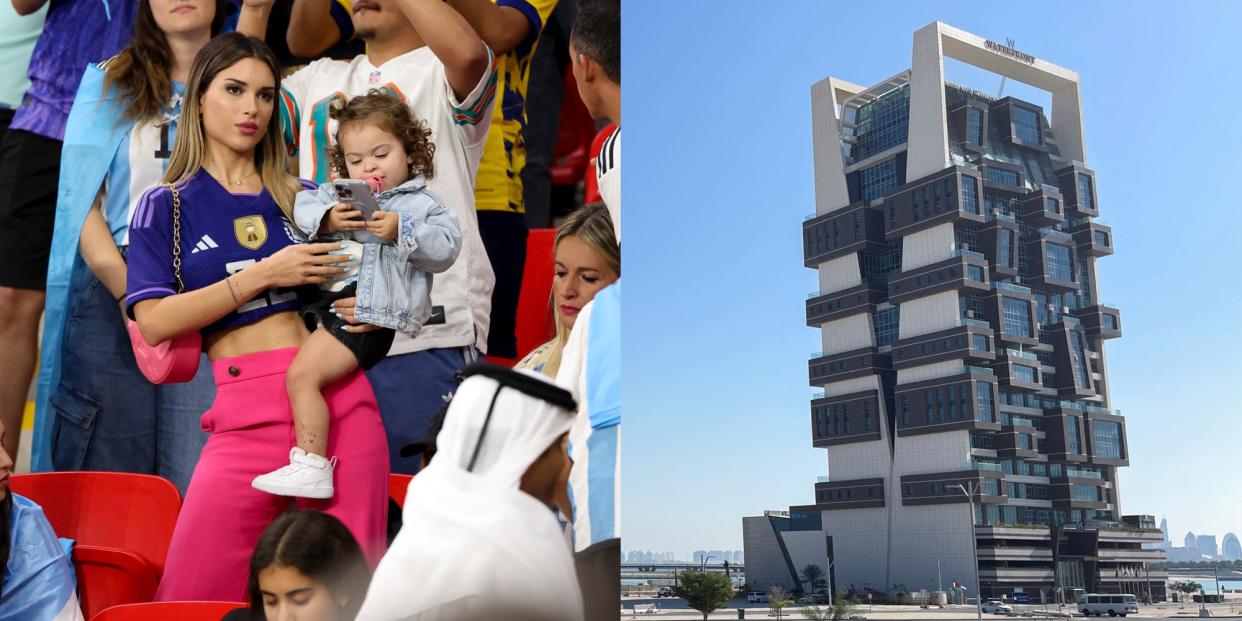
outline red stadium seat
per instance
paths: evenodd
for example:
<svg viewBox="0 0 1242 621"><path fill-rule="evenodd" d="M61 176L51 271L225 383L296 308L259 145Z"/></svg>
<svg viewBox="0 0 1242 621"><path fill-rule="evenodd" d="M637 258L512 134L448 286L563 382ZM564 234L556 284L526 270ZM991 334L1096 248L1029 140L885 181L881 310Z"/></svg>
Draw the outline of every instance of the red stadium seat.
<svg viewBox="0 0 1242 621"><path fill-rule="evenodd" d="M234 610L247 607L245 603L193 601L195 602L163 602L128 604L110 607L92 618L91 621L219 621L226 614Z"/></svg>
<svg viewBox="0 0 1242 621"><path fill-rule="evenodd" d="M605 140L615 132L617 128L615 124L609 124L597 133L591 143L588 165L584 173L584 204L588 204L602 200L599 192L595 169L596 161Z"/></svg>
<svg viewBox="0 0 1242 621"><path fill-rule="evenodd" d="M162 574L169 545L181 504L180 494L172 483L158 476L126 473L102 472L52 472L11 475L10 486L13 492L31 499L42 507L57 536L73 539L79 544L117 548L136 553L154 568L157 580Z"/></svg>
<svg viewBox="0 0 1242 621"><path fill-rule="evenodd" d="M523 277L516 318L517 359L513 360L491 356L486 357L486 361L510 367L538 346L551 339L556 334L550 301L554 271L554 246L556 229L544 229L533 229L529 231Z"/></svg>
<svg viewBox="0 0 1242 621"><path fill-rule="evenodd" d="M567 69L563 85L563 92L558 139L554 149L554 160L550 168L553 185L566 186L574 186L582 179L589 157L589 148L592 138L595 134L595 124L579 96L572 70Z"/></svg>
<svg viewBox="0 0 1242 621"><path fill-rule="evenodd" d="M391 473L389 487L390 497L395 501L397 505L403 508L408 486L414 476L396 473Z"/></svg>
<svg viewBox="0 0 1242 621"><path fill-rule="evenodd" d="M151 601L154 597L160 576L155 569L146 559L131 551L116 548L78 544L74 546L73 561L77 577L77 590L84 618L90 619L99 612L116 605Z"/></svg>
<svg viewBox="0 0 1242 621"><path fill-rule="evenodd" d="M518 356L519 360L531 351L554 336L555 328L550 299L554 274L554 245L556 229L530 229L527 244L527 250L521 291L518 304L516 333Z"/></svg>

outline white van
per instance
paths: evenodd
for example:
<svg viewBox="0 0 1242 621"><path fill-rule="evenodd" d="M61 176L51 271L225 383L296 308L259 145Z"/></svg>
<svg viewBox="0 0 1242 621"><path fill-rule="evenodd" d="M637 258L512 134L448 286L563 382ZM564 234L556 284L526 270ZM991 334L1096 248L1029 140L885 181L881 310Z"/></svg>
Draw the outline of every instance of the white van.
<svg viewBox="0 0 1242 621"><path fill-rule="evenodd" d="M1078 608L1080 613L1086 616L1101 616L1106 613L1111 617L1118 616L1124 617L1131 613L1138 614L1138 603L1135 595L1125 594L1085 594L1078 599Z"/></svg>
<svg viewBox="0 0 1242 621"><path fill-rule="evenodd" d="M766 592L752 591L748 595L748 603L769 603L769 597Z"/></svg>

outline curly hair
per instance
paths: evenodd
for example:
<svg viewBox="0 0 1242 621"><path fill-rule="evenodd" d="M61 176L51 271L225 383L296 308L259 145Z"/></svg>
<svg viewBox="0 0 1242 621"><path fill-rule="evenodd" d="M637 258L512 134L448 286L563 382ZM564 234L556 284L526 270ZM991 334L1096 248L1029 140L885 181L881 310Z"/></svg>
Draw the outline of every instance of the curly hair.
<svg viewBox="0 0 1242 621"><path fill-rule="evenodd" d="M428 180L434 177L434 161L435 145L431 139L431 132L426 123L415 116L410 107L400 98L384 90L372 89L366 94L347 101L343 95L337 94L329 104L329 117L336 120L338 125L332 146L327 151L332 168L338 177L349 177L343 151L339 145L339 133L350 124L364 122L372 124L397 138L412 161L411 166L411 176L422 173Z"/></svg>

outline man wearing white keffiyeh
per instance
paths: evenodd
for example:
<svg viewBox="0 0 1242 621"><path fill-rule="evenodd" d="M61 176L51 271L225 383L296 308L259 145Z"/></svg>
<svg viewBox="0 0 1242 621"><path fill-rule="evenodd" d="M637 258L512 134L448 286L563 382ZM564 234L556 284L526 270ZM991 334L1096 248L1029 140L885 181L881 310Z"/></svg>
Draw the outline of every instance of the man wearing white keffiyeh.
<svg viewBox="0 0 1242 621"><path fill-rule="evenodd" d="M449 406L443 427L436 438L437 452L430 465L415 477L408 488L401 532L379 564L358 619L376 621L407 619L422 621L493 619L556 621L580 621L584 615L572 557L552 507L555 493L566 485L569 467L565 444L577 407L569 392L535 374L476 364L465 371L466 377Z"/></svg>

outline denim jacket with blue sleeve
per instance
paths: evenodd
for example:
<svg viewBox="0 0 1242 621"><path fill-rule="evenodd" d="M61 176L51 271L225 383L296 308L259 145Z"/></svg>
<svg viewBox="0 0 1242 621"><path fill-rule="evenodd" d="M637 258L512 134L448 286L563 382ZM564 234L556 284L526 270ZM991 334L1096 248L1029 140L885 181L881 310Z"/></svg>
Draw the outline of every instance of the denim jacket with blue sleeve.
<svg viewBox="0 0 1242 621"><path fill-rule="evenodd" d="M456 215L427 189L425 176L419 175L399 186L381 193L376 198L381 210L399 214L396 240L384 243L365 243L358 275L355 315L360 321L393 329L415 337L431 315L432 307L430 296L433 274L447 270L458 257L462 244L460 227ZM300 192L296 198L294 213L295 226L308 240L345 239L346 235L340 233L320 234L319 229L324 217L339 199L331 183L324 183L318 189Z"/></svg>

